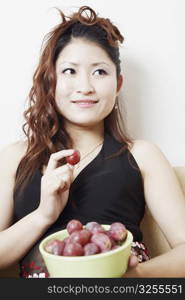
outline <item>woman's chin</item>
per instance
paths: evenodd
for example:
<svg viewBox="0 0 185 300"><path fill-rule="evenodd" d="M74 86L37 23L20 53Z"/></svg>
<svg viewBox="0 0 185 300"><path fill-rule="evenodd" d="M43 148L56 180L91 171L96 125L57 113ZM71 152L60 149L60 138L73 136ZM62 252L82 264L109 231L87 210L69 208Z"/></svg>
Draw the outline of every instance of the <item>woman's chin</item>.
<svg viewBox="0 0 185 300"><path fill-rule="evenodd" d="M94 120L91 120L87 119L89 120L85 120L79 119L81 120L72 120L68 121L68 124L70 124L70 123L76 126L85 127L92 127L97 126L97 125L102 123L104 121L102 120L96 120L98 119Z"/></svg>

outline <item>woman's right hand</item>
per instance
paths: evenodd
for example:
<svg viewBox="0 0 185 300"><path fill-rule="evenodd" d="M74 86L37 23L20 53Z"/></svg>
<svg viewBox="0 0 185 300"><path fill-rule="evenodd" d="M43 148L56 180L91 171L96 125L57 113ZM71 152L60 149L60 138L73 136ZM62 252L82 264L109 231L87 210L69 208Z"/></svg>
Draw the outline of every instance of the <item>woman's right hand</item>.
<svg viewBox="0 0 185 300"><path fill-rule="evenodd" d="M71 184L73 180L73 172L74 166L67 164L58 167L58 163L61 159L73 154L75 150L69 149L71 150L62 150L58 152L51 154L49 161L41 180L41 191L40 204L37 210L42 217L50 224L54 223L57 219L65 207L67 203L69 194L69 189Z"/></svg>

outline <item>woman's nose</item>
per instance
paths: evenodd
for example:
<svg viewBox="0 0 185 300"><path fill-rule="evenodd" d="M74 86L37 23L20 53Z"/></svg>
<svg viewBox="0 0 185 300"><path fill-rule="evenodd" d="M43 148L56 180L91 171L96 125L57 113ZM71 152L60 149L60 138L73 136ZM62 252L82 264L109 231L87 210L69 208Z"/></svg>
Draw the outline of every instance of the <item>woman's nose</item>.
<svg viewBox="0 0 185 300"><path fill-rule="evenodd" d="M84 75L80 76L77 80L77 83L76 90L78 93L82 93L87 94L94 92L94 87L91 80L88 75Z"/></svg>

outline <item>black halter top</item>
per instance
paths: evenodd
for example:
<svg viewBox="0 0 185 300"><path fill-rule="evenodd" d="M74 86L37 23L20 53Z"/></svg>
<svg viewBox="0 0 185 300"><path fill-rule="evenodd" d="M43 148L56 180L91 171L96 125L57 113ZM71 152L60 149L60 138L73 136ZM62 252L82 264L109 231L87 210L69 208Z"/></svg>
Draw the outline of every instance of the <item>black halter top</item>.
<svg viewBox="0 0 185 300"><path fill-rule="evenodd" d="M66 206L55 223L47 230L40 240L47 235L64 228L69 220L74 219L78 219L84 224L91 221L96 221L102 224L110 224L114 222L121 222L132 232L135 241L142 241L142 234L139 226L144 214L145 205L143 183L141 173L137 164L133 156L129 150L125 150L119 155L111 158L107 158L117 152L123 147L123 144L118 142L109 134L105 133L103 145L98 155L80 172L71 185L70 189L68 202ZM40 188L42 173L38 168L22 194L14 193L14 210L15 222L19 220L36 209L40 201Z"/></svg>

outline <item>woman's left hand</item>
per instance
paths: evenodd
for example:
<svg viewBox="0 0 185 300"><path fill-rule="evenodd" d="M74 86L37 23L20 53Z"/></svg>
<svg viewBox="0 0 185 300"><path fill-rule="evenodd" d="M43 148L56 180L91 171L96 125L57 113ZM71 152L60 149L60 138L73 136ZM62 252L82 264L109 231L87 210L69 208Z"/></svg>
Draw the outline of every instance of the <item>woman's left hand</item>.
<svg viewBox="0 0 185 300"><path fill-rule="evenodd" d="M125 278L133 277L137 277L136 274L137 274L136 269L137 265L138 267L139 262L137 256L136 256L133 254L131 254L129 258L128 267L127 271L126 272L123 276Z"/></svg>

